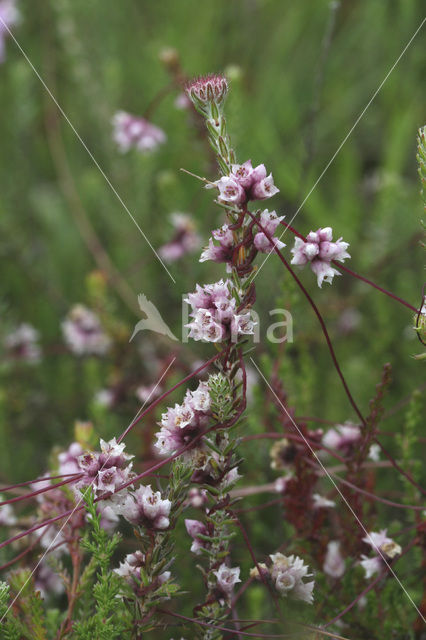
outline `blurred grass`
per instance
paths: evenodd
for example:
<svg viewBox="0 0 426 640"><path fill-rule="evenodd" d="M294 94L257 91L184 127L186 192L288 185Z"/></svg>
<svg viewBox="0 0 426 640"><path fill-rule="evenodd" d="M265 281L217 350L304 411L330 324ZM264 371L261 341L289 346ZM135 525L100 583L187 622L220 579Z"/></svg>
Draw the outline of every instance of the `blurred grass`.
<svg viewBox="0 0 426 640"><path fill-rule="evenodd" d="M120 108L140 115L170 79L158 58L164 47L176 47L188 76L234 67L228 106L229 129L240 160L264 161L282 192L270 204L290 220L423 18L421 0L361 0L341 2L323 73L318 113L312 122L322 43L330 18L330 2L259 0L161 2L57 0L35 7L29 1L21 0L22 22L15 30L16 37L155 248L167 241L172 230L167 217L174 209L193 213L204 239L222 219L197 182L179 171L180 166L212 178L204 146L197 138L186 113L174 108L175 93L164 99L150 117L167 132L168 143L151 155L119 154L111 142L110 118ZM31 322L41 333L46 354L41 367L5 369L2 378L1 411L5 446L19 449L18 459L3 455L3 474L25 479L41 471L50 446L70 440L74 419L93 417L92 395L107 383L108 363L82 363L61 351L60 322L73 303L87 300L86 276L96 265L78 230L76 207L64 190L63 167L54 152L55 145L61 149L83 208L114 265L135 294L141 291L154 301L170 324L179 332L181 294L194 288L195 282L212 282L222 273L221 268L190 256L169 268L177 281L174 286L78 140L60 115L12 40L7 41L7 61L0 69L0 168L0 297L5 331L21 321ZM418 244L421 207L415 161L416 129L424 123L424 33L422 29L298 215L294 225L303 232L329 225L350 244L351 267L417 305L420 297L422 258ZM327 320L348 381L365 412L385 361L391 361L395 374L389 406L396 404L420 383L420 365L410 358L418 349L406 310L360 283L341 276L330 288L318 291L311 273L301 275ZM264 311L288 302L294 314L295 345L289 348L284 366L291 400L297 400L299 413L343 421L353 417L314 319L277 261L270 258L258 278L258 305ZM347 335L339 331L339 318L347 307L360 312L360 325ZM132 327L138 318L111 289L115 317ZM131 414L108 417L108 426L97 424L98 432L119 430L131 419ZM187 346L191 354L209 353L197 344ZM312 381L302 394L305 373L311 367ZM151 335L139 339L151 343Z"/></svg>

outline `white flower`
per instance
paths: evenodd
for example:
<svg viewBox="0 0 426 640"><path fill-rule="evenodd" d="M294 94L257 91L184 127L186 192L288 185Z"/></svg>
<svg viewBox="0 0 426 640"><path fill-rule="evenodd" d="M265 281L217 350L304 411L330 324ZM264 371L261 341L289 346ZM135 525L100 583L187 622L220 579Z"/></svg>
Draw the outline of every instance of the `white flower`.
<svg viewBox="0 0 426 640"><path fill-rule="evenodd" d="M345 571L345 564L344 559L340 551L340 543L337 541L330 541L327 546L327 549L324 562L323 567L324 572L334 578L341 578Z"/></svg>
<svg viewBox="0 0 426 640"><path fill-rule="evenodd" d="M218 587L229 597L233 590L235 584L241 581L239 577L240 573L240 567L231 568L222 563L217 571L212 572L216 575Z"/></svg>
<svg viewBox="0 0 426 640"><path fill-rule="evenodd" d="M269 555L272 561L272 565L270 569L270 574L277 590L282 595L290 594L293 598L302 600L310 604L313 602L313 595L314 581L303 583L303 578L313 576L308 571L308 566L304 564L303 560L297 556L292 555L288 557L280 553Z"/></svg>
<svg viewBox="0 0 426 640"><path fill-rule="evenodd" d="M313 503L314 508L333 508L336 506L335 502L324 497L316 493L317 494L313 494Z"/></svg>

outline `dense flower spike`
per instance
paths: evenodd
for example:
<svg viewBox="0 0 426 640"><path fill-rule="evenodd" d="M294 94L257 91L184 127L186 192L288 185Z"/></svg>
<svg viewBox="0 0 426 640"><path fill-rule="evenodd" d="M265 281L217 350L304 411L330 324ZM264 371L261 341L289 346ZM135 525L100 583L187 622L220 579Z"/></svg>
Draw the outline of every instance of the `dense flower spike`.
<svg viewBox="0 0 426 640"><path fill-rule="evenodd" d="M160 491L154 492L149 484L147 487L142 485L134 491L130 491L124 494L118 493L114 499L112 508L116 514L121 515L133 525L142 526L159 530L167 529L170 523L169 518L171 507L171 502L167 499L162 499Z"/></svg>
<svg viewBox="0 0 426 640"><path fill-rule="evenodd" d="M5 337L4 344L8 357L31 364L39 363L41 359L41 349L38 344L39 332L28 323L23 323L16 329Z"/></svg>
<svg viewBox="0 0 426 640"><path fill-rule="evenodd" d="M142 152L147 152L152 151L165 142L167 138L163 130L141 117L135 116L124 111L119 111L114 115L113 122L114 131L113 137L121 152L126 152L132 148Z"/></svg>
<svg viewBox="0 0 426 640"><path fill-rule="evenodd" d="M187 445L208 425L210 413L210 398L208 386L207 382L200 382L198 388L194 391L187 390L184 401L181 405L175 404L174 408L168 408L163 415L160 423L161 429L155 434L157 439L155 446L158 452L162 455L169 455L174 453L179 449Z"/></svg>
<svg viewBox="0 0 426 640"><path fill-rule="evenodd" d="M103 355L109 350L111 343L110 339L103 330L97 315L82 305L75 305L71 310L67 317L62 324L62 328L65 340L70 350L77 355Z"/></svg>
<svg viewBox="0 0 426 640"><path fill-rule="evenodd" d="M228 280L220 280L219 282L202 287L197 284L196 291L183 300L193 307L190 316L194 319L186 327L190 328L189 336L195 340L202 340L208 342L221 342L226 339L236 342L241 335L253 335L255 323L251 319L250 312L237 312L237 304L235 299L232 295L232 283Z"/></svg>
<svg viewBox="0 0 426 640"><path fill-rule="evenodd" d="M6 57L5 46L5 42L8 35L9 35L8 30L19 22L20 16L17 6L16 0L0 0L0 63L4 62Z"/></svg>
<svg viewBox="0 0 426 640"><path fill-rule="evenodd" d="M173 213L171 216L171 221L175 231L173 237L170 241L159 248L158 252L162 259L168 263L176 261L184 256L197 250L201 244L200 236L196 233L194 224L192 218L188 215L181 213Z"/></svg>
<svg viewBox="0 0 426 640"><path fill-rule="evenodd" d="M322 286L323 281L327 282L331 284L335 275L340 275L339 271L331 266L332 261L344 262L344 260L351 257L347 250L349 244L345 242L340 238L334 242L332 240L332 231L331 227L327 227L313 232L309 232L305 242L302 238L296 237L294 248L291 250L293 254L292 264L303 266L310 262L312 270L317 277L318 287Z"/></svg>

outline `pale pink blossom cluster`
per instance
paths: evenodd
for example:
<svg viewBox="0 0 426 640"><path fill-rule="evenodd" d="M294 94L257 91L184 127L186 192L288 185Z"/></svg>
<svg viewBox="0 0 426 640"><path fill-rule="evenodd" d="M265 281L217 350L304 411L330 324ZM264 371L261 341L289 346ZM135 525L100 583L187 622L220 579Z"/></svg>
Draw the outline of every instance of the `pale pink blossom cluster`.
<svg viewBox="0 0 426 640"><path fill-rule="evenodd" d="M341 452L345 455L349 455L358 444L361 438L361 432L359 426L353 424L349 422L347 422L342 425L338 425L334 428L328 430L322 439L322 443L328 448L337 450Z"/></svg>
<svg viewBox="0 0 426 640"><path fill-rule="evenodd" d="M121 562L118 568L113 570L115 573L126 580L130 585L136 587L139 582L141 582L141 569L145 567L145 555L139 550L126 556L123 562ZM171 575L170 571L165 571L158 576L158 582L160 585L170 579Z"/></svg>
<svg viewBox="0 0 426 640"><path fill-rule="evenodd" d="M174 228L174 234L171 240L158 249L158 253L163 260L169 263L176 261L184 256L197 250L201 244L201 239L195 228L194 222L190 216L182 213L173 213L171 216L171 221Z"/></svg>
<svg viewBox="0 0 426 640"><path fill-rule="evenodd" d="M124 111L118 111L113 118L113 137L120 150L124 153L133 148L143 152L152 151L165 142L167 138L163 130L154 125L144 118L133 115Z"/></svg>
<svg viewBox="0 0 426 640"><path fill-rule="evenodd" d="M253 335L255 324L252 320L249 312L238 314L236 301L232 294L232 283L228 280L221 280L216 283L203 286L197 285L195 293L190 293L184 300L193 307L191 313L192 321L185 326L190 329L189 336L196 341L200 340L208 342L220 342L230 337L233 342L237 341L240 335Z"/></svg>
<svg viewBox="0 0 426 640"><path fill-rule="evenodd" d="M156 434L157 441L154 446L161 455L170 455L189 444L209 423L210 409L210 397L208 384L202 381L195 391L187 390L183 404L176 404L173 408L169 407L166 412L162 414L161 422L158 425L162 428Z"/></svg>
<svg viewBox="0 0 426 640"><path fill-rule="evenodd" d="M313 575L308 573L308 567L299 556L292 555L288 557L278 552L270 555L272 561L272 565L269 570L270 575L277 590L280 594L285 596L289 595L295 599L299 599L311 604L313 601L313 595L314 581L308 582L303 582L303 578L310 577Z"/></svg>
<svg viewBox="0 0 426 640"><path fill-rule="evenodd" d="M67 450L59 453L58 456L58 473L62 475L75 474L81 473L81 469L78 460L80 456L84 453L83 447L78 442L74 442L69 445Z"/></svg>
<svg viewBox="0 0 426 640"><path fill-rule="evenodd" d="M111 341L109 337L103 330L99 319L97 315L83 305L78 304L73 307L62 324L62 329L65 341L72 352L77 355L104 355L109 349L111 345Z"/></svg>
<svg viewBox="0 0 426 640"><path fill-rule="evenodd" d="M171 501L167 499L163 499L159 491L154 492L150 485L145 486L141 485L137 490L127 492L123 495L119 493L115 496L112 507L115 513L122 516L132 524L138 526L144 525L148 528L159 530L163 530L169 528L169 516L171 508Z"/></svg>
<svg viewBox="0 0 426 640"><path fill-rule="evenodd" d="M277 249L281 249L286 246L286 245L277 238L273 238L272 243L261 229L254 235L254 246L259 252L266 253L270 253L273 249L273 244ZM266 209L260 213L260 223L262 228L266 231L268 235L272 237L285 216L278 217L275 211L270 212Z"/></svg>
<svg viewBox="0 0 426 640"><path fill-rule="evenodd" d="M318 286L321 287L323 282L327 282L331 284L334 276L341 273L331 265L332 260L342 262L351 256L347 251L349 244L340 238L336 241L332 242L332 237L333 233L331 227L327 227L314 232L310 232L307 236L306 241L296 236L294 248L290 251L294 254L291 264L303 266L310 263L311 268L317 277Z"/></svg>
<svg viewBox="0 0 426 640"><path fill-rule="evenodd" d="M77 489L88 485L92 486L95 494L112 494L123 484L132 478L133 474L132 469L132 463L128 462L135 456L124 453L125 443L118 444L115 437L107 443L101 439L100 444L101 452L86 452L78 457L78 464L83 476L76 484Z"/></svg>
<svg viewBox="0 0 426 640"><path fill-rule="evenodd" d="M41 349L38 343L39 333L34 327L27 323L23 323L12 332L7 335L4 340L4 345L7 352L8 356L14 359L31 364L35 364L41 361Z"/></svg>
<svg viewBox="0 0 426 640"><path fill-rule="evenodd" d="M323 566L323 571L331 577L338 579L342 577L345 571L345 562L340 550L340 541L330 541L327 546L327 548Z"/></svg>
<svg viewBox="0 0 426 640"><path fill-rule="evenodd" d="M16 25L20 19L20 15L15 0L1 0L0 3L0 63L4 62L6 57L5 48L5 41L10 32L7 30Z"/></svg>
<svg viewBox="0 0 426 640"><path fill-rule="evenodd" d="M368 579L376 573L380 572L385 565L385 560L387 561L392 559L401 554L402 548L393 539L387 536L387 529L384 529L379 532L370 532L367 536L363 538L363 542L369 544L376 553L375 557L369 558L362 554L360 564L365 572L365 578Z"/></svg>
<svg viewBox="0 0 426 640"><path fill-rule="evenodd" d="M241 582L240 575L240 568L238 567L233 568L229 567L223 562L217 570L213 572L217 579L217 586L220 591L229 599L232 594L233 590L236 583Z"/></svg>
<svg viewBox="0 0 426 640"><path fill-rule="evenodd" d="M308 573L309 568L300 557L294 555L286 556L279 552L270 555L272 564L269 568L265 563L260 563L250 571L250 576L259 579L265 579L269 577L272 581L279 594L283 596L289 596L297 600L301 600L311 604L313 603L313 595L314 581L304 582L304 578L312 577L312 574ZM261 573L260 577L259 568Z"/></svg>
<svg viewBox="0 0 426 640"><path fill-rule="evenodd" d="M206 185L206 188L217 188L219 192L218 200L229 205L242 205L251 200L262 200L270 198L280 191L275 185L272 174L267 175L267 171L265 165L261 164L255 167L252 166L251 159L241 165L235 164L231 165L231 173L227 176L223 176L219 179Z"/></svg>

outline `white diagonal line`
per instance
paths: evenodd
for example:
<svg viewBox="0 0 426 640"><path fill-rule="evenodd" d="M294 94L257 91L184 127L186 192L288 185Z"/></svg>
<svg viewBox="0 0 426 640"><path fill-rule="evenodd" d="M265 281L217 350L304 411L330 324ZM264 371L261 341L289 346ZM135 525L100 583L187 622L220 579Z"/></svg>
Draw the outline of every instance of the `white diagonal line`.
<svg viewBox="0 0 426 640"><path fill-rule="evenodd" d="M422 620L426 623L426 620L416 605L400 580L392 568L379 548L375 546L369 533L349 503L328 471L297 425L277 395L252 357L249 358L266 384L294 426L316 460L352 514L361 528L369 539L373 549L380 555L387 568L392 574L407 597L410 602L413 606Z"/></svg>
<svg viewBox="0 0 426 640"><path fill-rule="evenodd" d="M24 583L10 604L8 608L0 620L0 624L4 620L10 610L19 597L21 593L43 560L55 543L62 531L81 504L83 500L83 494L56 534L54 538L48 546ZM171 361L168 366L162 374L157 382L150 392L147 398L138 411L130 423L129 426L135 421L142 411L168 371L176 359L176 355ZM90 484L85 488L85 492L92 487L96 477L96 475ZM102 470L110 457L110 455L108 455L99 471ZM45 525L48 527L52 525Z"/></svg>
<svg viewBox="0 0 426 640"><path fill-rule="evenodd" d="M165 270L173 282L176 283L176 281L155 249L135 218L98 162L80 135L59 103L36 68L33 64L24 50L6 23L0 16L0 21L2 25L6 30L18 48L28 64L62 115L104 179L123 208L129 216Z"/></svg>
<svg viewBox="0 0 426 640"><path fill-rule="evenodd" d="M298 208L288 224L291 225L292 223L314 191L333 162L357 126L376 97L395 68L406 52L426 21L426 17L425 17L409 40L400 54L377 88L349 131L348 132L338 147L316 181L311 188ZM273 252L273 251L267 254L264 260L260 265L256 273L253 278L253 280L257 277L261 269ZM285 234L287 229L286 227L279 237L280 241Z"/></svg>

